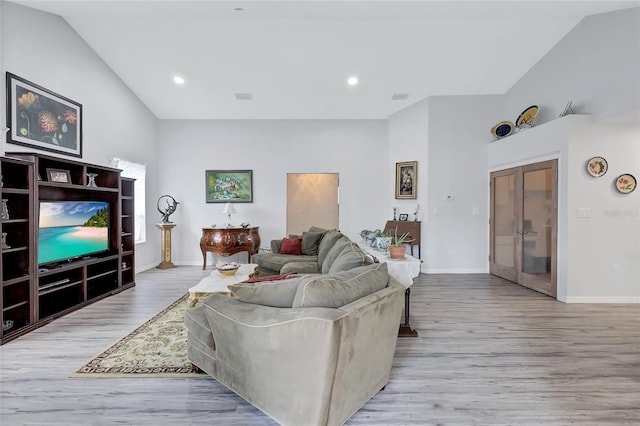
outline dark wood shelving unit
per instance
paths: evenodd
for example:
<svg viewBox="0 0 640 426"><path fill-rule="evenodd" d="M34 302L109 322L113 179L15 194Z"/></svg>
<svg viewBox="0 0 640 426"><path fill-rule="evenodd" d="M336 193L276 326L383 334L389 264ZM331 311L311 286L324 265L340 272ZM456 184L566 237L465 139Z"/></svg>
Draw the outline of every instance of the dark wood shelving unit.
<svg viewBox="0 0 640 426"><path fill-rule="evenodd" d="M59 317L135 285L134 212L133 205L134 201L133 180L121 177L118 169L101 166L34 153L10 153L5 157L0 157L0 173L3 177L3 185L0 189L0 193L9 210L9 218L0 221L0 230L7 233L6 242L9 247L0 249L1 288L0 303L3 324L9 320L13 325L0 333L3 344ZM101 253L52 265L38 266L38 209L40 201L99 201L108 203L110 210L108 251ZM49 182L48 168L69 171L70 182ZM88 173L94 173L96 186L89 186Z"/></svg>

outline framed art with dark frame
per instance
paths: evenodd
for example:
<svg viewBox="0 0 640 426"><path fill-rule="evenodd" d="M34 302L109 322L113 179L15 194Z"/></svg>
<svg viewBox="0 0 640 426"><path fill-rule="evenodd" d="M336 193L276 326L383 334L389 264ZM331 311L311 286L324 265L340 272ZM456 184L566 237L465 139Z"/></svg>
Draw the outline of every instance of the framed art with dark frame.
<svg viewBox="0 0 640 426"><path fill-rule="evenodd" d="M8 72L6 76L7 98L7 126L11 129L7 142L10 143L63 154L76 157L82 157L82 105L65 97Z"/></svg>
<svg viewBox="0 0 640 426"><path fill-rule="evenodd" d="M408 219L408 214L404 213L406 214L400 214L399 217L399 221L407 221Z"/></svg>
<svg viewBox="0 0 640 426"><path fill-rule="evenodd" d="M412 161L410 162L400 162L396 163L396 184L395 199L417 199L417 161Z"/></svg>
<svg viewBox="0 0 640 426"><path fill-rule="evenodd" d="M252 170L207 170L205 173L206 203L253 203L253 193Z"/></svg>

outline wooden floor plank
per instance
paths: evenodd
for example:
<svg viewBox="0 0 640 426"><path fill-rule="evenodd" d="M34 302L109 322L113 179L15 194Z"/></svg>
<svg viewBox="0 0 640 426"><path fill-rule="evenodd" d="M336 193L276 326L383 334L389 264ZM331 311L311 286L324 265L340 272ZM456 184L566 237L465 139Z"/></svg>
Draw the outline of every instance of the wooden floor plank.
<svg viewBox="0 0 640 426"><path fill-rule="evenodd" d="M640 424L640 305L568 305L490 275L421 275L411 290L411 326L418 331L420 337L399 339L390 384L346 423L352 425L601 425ZM211 270L183 266L170 270L151 270L138 275L136 287L70 314L0 347L0 421L1 425L142 424L157 425L208 424L223 425L274 425L273 421L211 378L165 378L69 379L69 374L185 293Z"/></svg>

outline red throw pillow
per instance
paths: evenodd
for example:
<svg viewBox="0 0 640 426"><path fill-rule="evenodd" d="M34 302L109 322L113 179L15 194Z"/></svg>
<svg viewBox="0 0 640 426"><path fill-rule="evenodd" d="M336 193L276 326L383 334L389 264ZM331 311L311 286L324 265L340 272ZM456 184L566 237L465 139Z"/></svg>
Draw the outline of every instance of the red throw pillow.
<svg viewBox="0 0 640 426"><path fill-rule="evenodd" d="M274 275L257 278L251 278L242 282L243 283L255 283L271 281L277 281L286 279L290 277L290 276L297 275L297 273L295 272L289 272L291 273L287 273L279 275Z"/></svg>
<svg viewBox="0 0 640 426"><path fill-rule="evenodd" d="M301 255L301 249L302 239L295 239L283 238L281 246L280 253L281 254Z"/></svg>

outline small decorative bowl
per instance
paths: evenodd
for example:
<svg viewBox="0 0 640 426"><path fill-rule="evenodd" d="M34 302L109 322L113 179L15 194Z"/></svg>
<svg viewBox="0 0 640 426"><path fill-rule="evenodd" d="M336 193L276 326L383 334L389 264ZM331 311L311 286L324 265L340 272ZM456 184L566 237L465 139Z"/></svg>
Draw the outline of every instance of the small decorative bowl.
<svg viewBox="0 0 640 426"><path fill-rule="evenodd" d="M223 275L228 275L228 276L236 274L240 266L241 265L233 263L231 264L216 265L216 268L219 273Z"/></svg>

